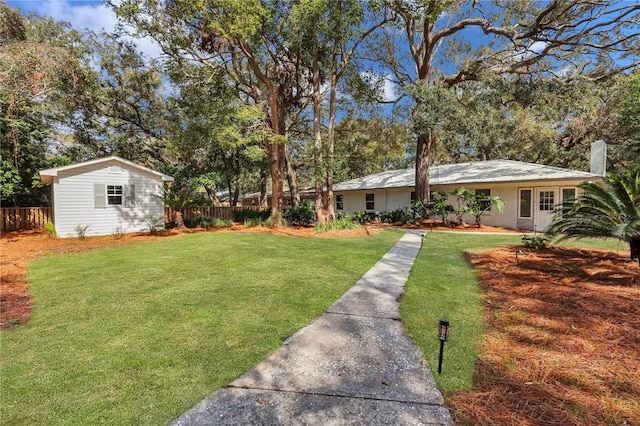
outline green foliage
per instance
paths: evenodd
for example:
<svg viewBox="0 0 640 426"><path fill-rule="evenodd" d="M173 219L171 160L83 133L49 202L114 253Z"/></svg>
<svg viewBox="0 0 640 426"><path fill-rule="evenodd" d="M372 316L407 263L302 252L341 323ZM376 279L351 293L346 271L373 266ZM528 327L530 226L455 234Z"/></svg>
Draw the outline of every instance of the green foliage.
<svg viewBox="0 0 640 426"><path fill-rule="evenodd" d="M505 201L499 196L491 196L481 193L475 193L473 197L467 202L467 212L476 218L476 226L481 227L481 217L490 210L492 206L495 206L499 213L504 213Z"/></svg>
<svg viewBox="0 0 640 426"><path fill-rule="evenodd" d="M618 105L618 111L622 119L622 124L626 133L638 143L640 143L640 71L636 71L622 83L622 96Z"/></svg>
<svg viewBox="0 0 640 426"><path fill-rule="evenodd" d="M86 233L89 227L89 225L81 226L83 225L77 225L74 229L75 232L79 240L82 241L86 240Z"/></svg>
<svg viewBox="0 0 640 426"><path fill-rule="evenodd" d="M355 212L352 219L361 224L362 224L366 222L370 222L374 219L375 213L372 212L368 212L364 210L360 210L362 211Z"/></svg>
<svg viewBox="0 0 640 426"><path fill-rule="evenodd" d="M114 239L119 240L117 239L122 239L126 233L127 229L126 227L120 225L120 226L115 227L111 235L112 235Z"/></svg>
<svg viewBox="0 0 640 426"><path fill-rule="evenodd" d="M162 217L155 215L151 213L147 213L143 218L143 222L144 221L146 225L146 229L149 234L154 235L158 234L159 231L163 229L163 224L164 222Z"/></svg>
<svg viewBox="0 0 640 426"><path fill-rule="evenodd" d="M55 239L57 238L57 234L54 223L48 222L43 227L50 239Z"/></svg>
<svg viewBox="0 0 640 426"><path fill-rule="evenodd" d="M446 225L446 219L448 215L454 213L454 207L448 203L448 196L449 194L444 191L432 191L430 201L426 207L427 210L430 216L440 218L442 223Z"/></svg>
<svg viewBox="0 0 640 426"><path fill-rule="evenodd" d="M410 136L407 126L397 122L388 122L383 118L377 117L372 113L369 118L361 118L353 115L343 118L336 126L335 155L336 182L356 178L383 171L390 168L399 168L407 166L407 148L410 144Z"/></svg>
<svg viewBox="0 0 640 426"><path fill-rule="evenodd" d="M617 238L630 244L631 254L631 259L640 259L640 166L632 172L608 177L605 183L586 182L579 185L582 192L575 201L569 200L560 207L547 233L562 240L568 238Z"/></svg>
<svg viewBox="0 0 640 426"><path fill-rule="evenodd" d="M248 227L267 227L271 225L269 218L254 217L252 218L248 218L244 219L244 225Z"/></svg>
<svg viewBox="0 0 640 426"><path fill-rule="evenodd" d="M270 209L263 210L247 209L242 209L240 210L235 210L232 212L233 220L234 222L238 222L243 223L248 219L257 219L265 221L270 217L271 213Z"/></svg>
<svg viewBox="0 0 640 426"><path fill-rule="evenodd" d="M212 217L201 215L196 217L190 218L185 220L185 224L188 228L192 228L199 227L205 229L230 227L234 224L231 220L218 218L219 217Z"/></svg>
<svg viewBox="0 0 640 426"><path fill-rule="evenodd" d="M380 214L380 220L383 222L393 224L403 224L414 223L415 219L413 210L405 207L403 208L399 208L388 212L384 212Z"/></svg>
<svg viewBox="0 0 640 426"><path fill-rule="evenodd" d="M455 203L453 206L453 212L456 218L456 223L459 225L463 224L463 216L469 212L468 205L475 197L474 193L467 189L463 187L459 187L452 191L451 194L455 199Z"/></svg>
<svg viewBox="0 0 640 426"><path fill-rule="evenodd" d="M350 217L346 216L342 216L335 219L334 221L323 224L316 223L315 228L316 232L325 232L337 230L347 230L356 229L360 227L360 225L354 222Z"/></svg>
<svg viewBox="0 0 640 426"><path fill-rule="evenodd" d="M298 225L311 225L315 223L317 219L315 209L314 202L310 200L302 200L297 207L292 207L288 209L283 212L283 217L288 223Z"/></svg>
<svg viewBox="0 0 640 426"><path fill-rule="evenodd" d="M540 250L546 248L548 244L548 239L546 236L534 235L522 235L522 242L525 248Z"/></svg>

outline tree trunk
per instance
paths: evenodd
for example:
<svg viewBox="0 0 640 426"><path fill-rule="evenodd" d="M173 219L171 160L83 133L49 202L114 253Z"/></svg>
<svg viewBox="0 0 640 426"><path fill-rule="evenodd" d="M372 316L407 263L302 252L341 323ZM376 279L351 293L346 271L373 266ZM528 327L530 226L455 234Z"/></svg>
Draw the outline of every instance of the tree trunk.
<svg viewBox="0 0 640 426"><path fill-rule="evenodd" d="M415 197L416 201L421 201L426 204L430 201L429 186L429 171L431 156L431 148L433 144L432 136L427 137L423 136L419 136L417 146L415 172Z"/></svg>
<svg viewBox="0 0 640 426"><path fill-rule="evenodd" d="M271 128L274 138L267 141L267 154L272 183L271 194L271 215L270 219L273 226L280 226L282 222L283 198L284 189L283 185L284 181L284 154L286 147L283 141L279 140L278 136L284 136L284 129L280 124L285 122L284 111L281 110L278 101L278 89L271 84L268 87L269 108Z"/></svg>
<svg viewBox="0 0 640 426"><path fill-rule="evenodd" d="M209 185L204 184L206 185L203 185L206 192L213 207L220 207L222 204L215 193L215 190ZM229 196L231 195L230 193Z"/></svg>
<svg viewBox="0 0 640 426"><path fill-rule="evenodd" d="M321 82L319 65L317 55L317 48L314 43L312 48L313 54L312 82L313 88L312 96L313 102L313 121L314 143L314 186L315 190L314 205L318 223L324 226L328 221L328 216L325 207L324 192L323 188L324 162L322 140L321 127L320 123L321 117Z"/></svg>
<svg viewBox="0 0 640 426"><path fill-rule="evenodd" d="M177 228L180 229L185 229L186 227L185 222L184 224L183 214L181 211L177 210L175 210L174 213L174 219L176 223Z"/></svg>
<svg viewBox="0 0 640 426"><path fill-rule="evenodd" d="M268 173L266 168L262 168L260 172L260 193L259 206L264 209L268 208L267 191L267 177Z"/></svg>
<svg viewBox="0 0 640 426"><path fill-rule="evenodd" d="M299 189L297 183L296 171L291 163L289 154L288 149L285 149L285 161L287 173L287 178L288 184L293 207L297 207L300 203L300 196Z"/></svg>
<svg viewBox="0 0 640 426"><path fill-rule="evenodd" d="M639 264L640 264L640 236L635 236L630 239L629 245L630 243L630 256L631 260L638 260Z"/></svg>
<svg viewBox="0 0 640 426"><path fill-rule="evenodd" d="M270 208L271 206L271 221L274 226L278 226L282 223L283 190L283 168L281 167L282 161L281 162L283 144L279 143L269 142L268 151L269 155L269 165L272 183Z"/></svg>

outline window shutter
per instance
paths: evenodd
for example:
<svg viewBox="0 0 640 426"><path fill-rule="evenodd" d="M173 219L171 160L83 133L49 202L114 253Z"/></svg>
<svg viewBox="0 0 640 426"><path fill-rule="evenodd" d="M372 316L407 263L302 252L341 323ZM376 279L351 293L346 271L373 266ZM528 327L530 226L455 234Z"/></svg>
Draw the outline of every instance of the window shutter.
<svg viewBox="0 0 640 426"><path fill-rule="evenodd" d="M135 207L135 185L128 185L126 188L126 193L125 206L131 208Z"/></svg>
<svg viewBox="0 0 640 426"><path fill-rule="evenodd" d="M94 208L106 208L106 188L104 184L94 183Z"/></svg>

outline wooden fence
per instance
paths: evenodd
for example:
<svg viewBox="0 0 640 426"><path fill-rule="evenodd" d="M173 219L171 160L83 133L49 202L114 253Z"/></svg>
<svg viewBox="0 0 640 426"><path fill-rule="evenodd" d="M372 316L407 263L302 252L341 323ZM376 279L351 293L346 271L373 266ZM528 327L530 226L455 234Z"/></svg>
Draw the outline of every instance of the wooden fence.
<svg viewBox="0 0 640 426"><path fill-rule="evenodd" d="M41 228L47 223L53 221L52 207L16 207L14 208L0 208L0 232ZM262 208L255 206L246 207L240 206L234 207L195 207L185 209L184 214L185 219L201 216L217 217L223 219L232 219L234 210L262 210ZM173 220L173 210L167 207L165 210L165 221L169 222Z"/></svg>
<svg viewBox="0 0 640 426"><path fill-rule="evenodd" d="M41 228L47 223L52 221L52 209L45 207L16 207L14 208L0 208L0 231L4 232L11 231L29 229Z"/></svg>

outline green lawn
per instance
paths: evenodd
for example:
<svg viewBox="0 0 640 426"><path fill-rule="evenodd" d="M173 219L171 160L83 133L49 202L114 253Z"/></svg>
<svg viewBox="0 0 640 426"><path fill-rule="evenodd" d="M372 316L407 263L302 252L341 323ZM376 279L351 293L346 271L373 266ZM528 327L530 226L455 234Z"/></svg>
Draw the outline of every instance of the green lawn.
<svg viewBox="0 0 640 426"><path fill-rule="evenodd" d="M425 236L422 249L412 269L400 307L402 320L409 334L422 351L430 366L441 390L445 391L471 388L475 364L484 330L484 323L481 310L481 292L477 285L475 273L465 258L464 251L478 251L497 246L520 244L521 235L456 234L431 232ZM437 372L439 345L438 332L438 321L444 317L450 321L450 340L445 344L443 368L443 373L439 376Z"/></svg>
<svg viewBox="0 0 640 426"><path fill-rule="evenodd" d="M262 234L206 233L85 253L42 258L30 264L28 279L33 298L33 314L29 323L1 334L0 385L1 423L6 424L167 424L216 389L228 383L280 346L285 339L319 315L370 268L402 236L400 232L386 231L369 237L326 239L310 239Z"/></svg>
<svg viewBox="0 0 640 426"><path fill-rule="evenodd" d="M474 271L465 258L465 252L476 252L495 247L521 244L522 235L456 234L429 232L424 239L423 247L412 269L400 307L402 320L409 334L422 351L427 360L441 390L446 392L470 389L473 384L473 376L484 333L481 294ZM628 245L615 240L569 240L559 244L573 247L592 248L612 250L628 255ZM439 345L438 334L438 321L445 316L451 323L450 340L445 345L442 375L437 374Z"/></svg>

